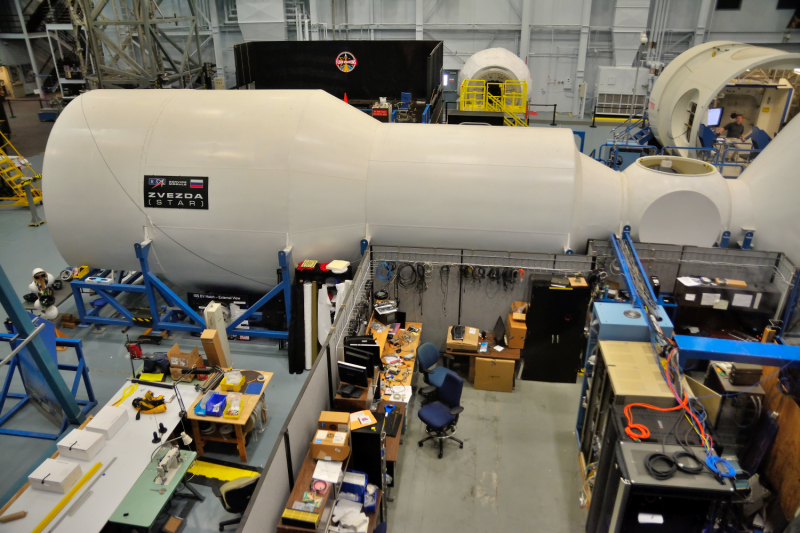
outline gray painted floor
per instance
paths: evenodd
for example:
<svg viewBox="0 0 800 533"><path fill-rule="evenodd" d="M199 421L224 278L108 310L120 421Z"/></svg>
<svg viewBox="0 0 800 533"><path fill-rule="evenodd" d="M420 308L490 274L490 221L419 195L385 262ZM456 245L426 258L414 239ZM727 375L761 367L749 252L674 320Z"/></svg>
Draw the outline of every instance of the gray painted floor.
<svg viewBox="0 0 800 533"><path fill-rule="evenodd" d="M465 382L461 401L465 409L460 417L456 436L465 442L463 450L454 442L446 442L443 459L437 459L438 448L429 442L420 448L416 443L425 436L424 426L417 416L418 403L414 405L397 466L399 473L394 491L395 501L389 504L388 529L391 533L430 533L448 531L499 533L518 531L569 533L583 531L586 515L579 502L581 485L578 479L578 452L574 429L580 385L518 381L513 393L478 391Z"/></svg>

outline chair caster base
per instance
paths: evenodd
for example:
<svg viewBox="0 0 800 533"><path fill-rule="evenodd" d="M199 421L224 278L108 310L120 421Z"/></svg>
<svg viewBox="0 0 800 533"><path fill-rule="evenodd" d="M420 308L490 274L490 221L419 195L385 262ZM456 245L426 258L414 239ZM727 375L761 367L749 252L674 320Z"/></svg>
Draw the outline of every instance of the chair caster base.
<svg viewBox="0 0 800 533"><path fill-rule="evenodd" d="M419 447L422 447L423 445L422 441L421 443L420 441L418 444Z"/></svg>
<svg viewBox="0 0 800 533"><path fill-rule="evenodd" d="M460 444L459 448L462 449L463 449L463 444Z"/></svg>
<svg viewBox="0 0 800 533"><path fill-rule="evenodd" d="M438 456L439 460L440 459L443 457L443 453L439 453Z"/></svg>

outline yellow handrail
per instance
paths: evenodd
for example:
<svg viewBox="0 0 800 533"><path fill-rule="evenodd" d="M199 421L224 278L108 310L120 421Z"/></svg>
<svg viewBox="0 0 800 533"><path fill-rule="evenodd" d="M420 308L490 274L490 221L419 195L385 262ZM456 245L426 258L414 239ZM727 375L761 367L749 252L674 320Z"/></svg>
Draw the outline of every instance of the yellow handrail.
<svg viewBox="0 0 800 533"><path fill-rule="evenodd" d="M26 159L22 157L6 136L0 131L0 176L0 202L13 202L0 204L0 207L23 206L29 206L24 189L25 184L30 183L34 204L41 203L42 195L40 188L33 184L33 180L41 179L41 176L34 171ZM11 157L16 155L17 161L22 162L22 169Z"/></svg>
<svg viewBox="0 0 800 533"><path fill-rule="evenodd" d="M509 126L516 126L527 127L527 84L525 80L507 80L503 82L486 82L485 80L465 79L460 89L460 98L459 109L466 111L476 111L501 112L505 114L504 123Z"/></svg>

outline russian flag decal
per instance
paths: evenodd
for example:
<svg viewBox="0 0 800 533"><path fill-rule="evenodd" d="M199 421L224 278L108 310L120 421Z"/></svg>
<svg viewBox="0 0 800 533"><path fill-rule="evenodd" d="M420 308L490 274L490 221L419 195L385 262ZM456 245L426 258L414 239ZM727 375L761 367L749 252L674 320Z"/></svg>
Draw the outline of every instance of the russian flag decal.
<svg viewBox="0 0 800 533"><path fill-rule="evenodd" d="M190 188L203 188L203 180L199 179L191 179L190 182Z"/></svg>

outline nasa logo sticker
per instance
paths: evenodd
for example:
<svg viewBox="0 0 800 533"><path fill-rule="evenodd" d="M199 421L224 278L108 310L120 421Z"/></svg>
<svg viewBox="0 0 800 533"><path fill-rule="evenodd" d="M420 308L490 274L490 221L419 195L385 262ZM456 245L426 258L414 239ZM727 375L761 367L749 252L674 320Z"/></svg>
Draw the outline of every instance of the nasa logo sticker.
<svg viewBox="0 0 800 533"><path fill-rule="evenodd" d="M347 51L345 51L340 53L337 57L335 62L338 69L343 72L348 73L354 70L357 64L357 60L353 54Z"/></svg>
<svg viewBox="0 0 800 533"><path fill-rule="evenodd" d="M208 210L208 177L157 176L144 176L144 208L177 209L193 209Z"/></svg>

